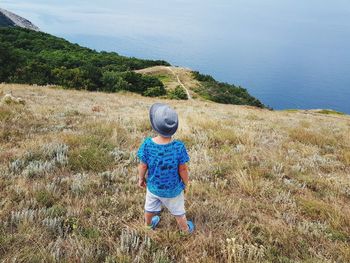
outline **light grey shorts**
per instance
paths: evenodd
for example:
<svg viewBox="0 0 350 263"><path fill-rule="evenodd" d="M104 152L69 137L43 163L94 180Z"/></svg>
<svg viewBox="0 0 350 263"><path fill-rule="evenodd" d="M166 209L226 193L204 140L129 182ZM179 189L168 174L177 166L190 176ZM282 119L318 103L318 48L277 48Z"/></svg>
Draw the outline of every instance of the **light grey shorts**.
<svg viewBox="0 0 350 263"><path fill-rule="evenodd" d="M185 214L184 199L184 193L183 191L177 196L173 198L167 198L159 197L153 194L147 189L145 205L145 210L146 212L155 213L159 213L161 210L164 205L169 211L172 215L177 216L181 216Z"/></svg>

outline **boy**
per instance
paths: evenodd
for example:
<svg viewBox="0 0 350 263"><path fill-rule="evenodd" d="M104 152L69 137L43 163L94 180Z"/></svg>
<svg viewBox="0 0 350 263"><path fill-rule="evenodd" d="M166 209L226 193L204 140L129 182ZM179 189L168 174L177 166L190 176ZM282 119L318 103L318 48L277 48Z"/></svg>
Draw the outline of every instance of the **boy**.
<svg viewBox="0 0 350 263"><path fill-rule="evenodd" d="M180 229L184 232L192 233L194 230L194 224L186 219L184 204L184 190L188 186L189 180L188 171L186 163L189 159L184 143L178 140L172 140L172 135L174 135L178 127L178 117L176 112L166 104L156 103L150 109L150 120L152 127L159 135L153 138L147 137L140 147L137 154L140 161L138 168L138 174L139 178L138 185L142 188L147 188L145 207L145 223L148 228L155 229L160 221L159 213L164 205L175 217ZM147 179L145 175L148 170Z"/></svg>

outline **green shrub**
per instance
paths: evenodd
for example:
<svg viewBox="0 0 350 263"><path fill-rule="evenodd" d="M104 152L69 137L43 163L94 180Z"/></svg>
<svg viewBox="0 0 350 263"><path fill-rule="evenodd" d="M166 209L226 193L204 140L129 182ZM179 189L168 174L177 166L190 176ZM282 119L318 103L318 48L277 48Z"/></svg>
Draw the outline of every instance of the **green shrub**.
<svg viewBox="0 0 350 263"><path fill-rule="evenodd" d="M184 89L180 86L177 86L174 90L170 90L168 93L168 98L172 99L183 100L187 100L188 98L187 94Z"/></svg>
<svg viewBox="0 0 350 263"><path fill-rule="evenodd" d="M151 87L149 88L144 92L143 93L144 96L153 97L161 96L166 94L166 89L165 91L164 87L156 86L158 87Z"/></svg>
<svg viewBox="0 0 350 263"><path fill-rule="evenodd" d="M98 238L100 236L100 232L96 229L91 227L92 228L82 228L81 233L81 235L85 237L85 238L92 239Z"/></svg>
<svg viewBox="0 0 350 263"><path fill-rule="evenodd" d="M129 84L124 80L120 74L121 73L110 71L106 71L108 72L104 72L102 78L102 83L104 87L104 90L110 92L114 92L122 90L127 90Z"/></svg>

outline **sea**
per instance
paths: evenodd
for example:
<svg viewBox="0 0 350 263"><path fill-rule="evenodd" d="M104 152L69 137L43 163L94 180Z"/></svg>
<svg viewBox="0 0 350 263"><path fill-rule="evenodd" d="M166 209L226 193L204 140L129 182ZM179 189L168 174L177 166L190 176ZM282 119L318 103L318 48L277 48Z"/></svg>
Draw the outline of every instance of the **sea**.
<svg viewBox="0 0 350 263"><path fill-rule="evenodd" d="M0 2L0 6L27 18L46 32L65 38L70 41L98 50L113 51L123 55L142 58L166 60L174 65L185 67L211 75L219 81L231 83L245 88L265 104L275 109L332 109L350 114L350 0L321 1L311 0L181 0L103 0L97 1L39 0L23 1L9 0Z"/></svg>

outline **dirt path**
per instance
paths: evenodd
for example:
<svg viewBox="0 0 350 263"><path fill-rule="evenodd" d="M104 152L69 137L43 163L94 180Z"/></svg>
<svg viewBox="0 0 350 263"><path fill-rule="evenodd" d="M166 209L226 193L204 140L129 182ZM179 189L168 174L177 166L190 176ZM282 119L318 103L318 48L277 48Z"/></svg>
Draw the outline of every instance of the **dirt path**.
<svg viewBox="0 0 350 263"><path fill-rule="evenodd" d="M193 99L190 94L188 89L186 87L181 81L179 77L172 68L173 67L164 67L167 69L176 77L177 81L180 85L182 87L185 89L187 96L189 100L193 100Z"/></svg>

